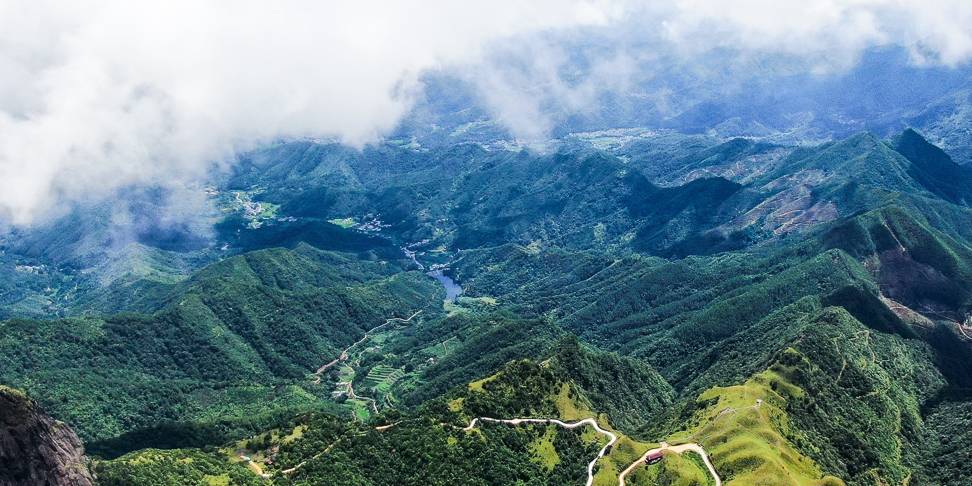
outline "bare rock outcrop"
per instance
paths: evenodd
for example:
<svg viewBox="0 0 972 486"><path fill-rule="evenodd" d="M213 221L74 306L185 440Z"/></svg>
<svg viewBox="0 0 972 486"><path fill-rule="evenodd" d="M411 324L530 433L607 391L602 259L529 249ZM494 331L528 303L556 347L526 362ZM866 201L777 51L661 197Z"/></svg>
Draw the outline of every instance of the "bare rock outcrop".
<svg viewBox="0 0 972 486"><path fill-rule="evenodd" d="M51 418L32 400L19 391L0 385L0 486L23 486L46 485L90 486L94 483L87 467L82 444L75 432L67 425Z"/></svg>

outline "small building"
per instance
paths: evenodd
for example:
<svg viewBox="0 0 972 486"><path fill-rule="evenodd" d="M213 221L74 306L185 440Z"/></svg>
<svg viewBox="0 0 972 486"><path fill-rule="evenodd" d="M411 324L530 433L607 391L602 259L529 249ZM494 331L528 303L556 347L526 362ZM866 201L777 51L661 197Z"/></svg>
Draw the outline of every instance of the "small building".
<svg viewBox="0 0 972 486"><path fill-rule="evenodd" d="M661 451L655 451L648 454L645 459L645 463L649 465L654 464L659 462L663 459L663 455Z"/></svg>

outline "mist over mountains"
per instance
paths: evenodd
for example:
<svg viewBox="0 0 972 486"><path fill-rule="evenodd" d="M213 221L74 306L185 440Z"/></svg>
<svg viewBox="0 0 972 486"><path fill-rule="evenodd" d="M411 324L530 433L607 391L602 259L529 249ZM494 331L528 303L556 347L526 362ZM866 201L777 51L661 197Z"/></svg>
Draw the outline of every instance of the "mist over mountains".
<svg viewBox="0 0 972 486"><path fill-rule="evenodd" d="M0 3L0 211L0 405L0 485L161 485L476 484L923 486L972 483L972 80L972 8L961 2L625 1L357 4L172 2L159 5Z"/></svg>
<svg viewBox="0 0 972 486"><path fill-rule="evenodd" d="M212 169L225 169L241 153L279 138L331 137L358 147L408 129L426 135L467 123L492 126L506 137L536 144L569 132L635 126L719 131L723 135L781 136L818 141L864 129L903 128L891 120L907 119L963 158L966 142L935 123L957 115L956 97L963 97L972 42L964 28L972 16L963 2L939 1L931 4L828 2L820 6L794 2L755 2L734 7L684 1L669 5L582 1L569 3L498 4L485 8L422 3L377 9L368 4L338 9L294 2L268 13L253 3L228 7L196 2L172 2L146 9L116 2L66 8L44 2L10 3L3 9L4 29L0 62L8 75L0 86L0 161L3 222L22 225L67 212L71 204L110 197L130 186L161 186L173 191L204 182Z"/></svg>

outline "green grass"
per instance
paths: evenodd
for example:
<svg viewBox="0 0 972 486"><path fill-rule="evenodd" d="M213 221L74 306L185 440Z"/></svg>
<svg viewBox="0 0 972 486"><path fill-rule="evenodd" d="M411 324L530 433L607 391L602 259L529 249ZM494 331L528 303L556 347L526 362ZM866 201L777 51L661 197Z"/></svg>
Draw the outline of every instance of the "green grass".
<svg viewBox="0 0 972 486"><path fill-rule="evenodd" d="M697 454L691 453L679 454L665 451L663 455L664 459L659 463L639 468L627 476L626 483L634 486L641 485L647 486L663 484L673 486L708 486L716 484Z"/></svg>
<svg viewBox="0 0 972 486"><path fill-rule="evenodd" d="M220 475L209 475L202 477L207 486L230 486L231 477L227 474Z"/></svg>
<svg viewBox="0 0 972 486"><path fill-rule="evenodd" d="M354 218L350 217L345 218L336 218L328 220L329 223L334 224L346 229L353 227L356 223Z"/></svg>
<svg viewBox="0 0 972 486"><path fill-rule="evenodd" d="M644 453L657 445L639 442L627 436L622 435L613 447L610 453L601 459L598 463L594 479L594 486L614 486L618 484L618 475L631 464L639 459Z"/></svg>
<svg viewBox="0 0 972 486"><path fill-rule="evenodd" d="M753 484L776 485L818 486L844 484L839 479L824 476L816 463L795 449L788 437L799 433L790 426L790 419L785 410L787 399L802 398L804 391L785 378L785 369L779 364L740 385L712 388L699 395L697 402L705 406L694 415L696 426L669 438L670 443L698 442L710 454L716 469L728 485L749 485Z"/></svg>
<svg viewBox="0 0 972 486"><path fill-rule="evenodd" d="M556 426L547 426L543 435L530 444L530 449L533 459L548 471L550 471L560 463L560 458L554 445L554 439L557 433Z"/></svg>
<svg viewBox="0 0 972 486"><path fill-rule="evenodd" d="M493 375L488 377L468 383L468 389L472 391L482 392L485 384L497 378L497 375Z"/></svg>
<svg viewBox="0 0 972 486"><path fill-rule="evenodd" d="M436 359L444 357L461 344L461 342L454 336L450 336L449 338L429 346L422 349L421 353L435 357Z"/></svg>
<svg viewBox="0 0 972 486"><path fill-rule="evenodd" d="M565 382L560 388L557 394L554 398L556 408L560 417L566 420L580 420L596 416L586 405L579 403L576 399L571 397L571 385Z"/></svg>
<svg viewBox="0 0 972 486"><path fill-rule="evenodd" d="M351 382L355 376L355 372L353 367L346 365L342 365L338 370L338 380L342 382Z"/></svg>
<svg viewBox="0 0 972 486"><path fill-rule="evenodd" d="M362 422L366 422L370 419L372 412L370 401L358 399L349 399L346 403L350 405L355 418Z"/></svg>
<svg viewBox="0 0 972 486"><path fill-rule="evenodd" d="M109 461L97 461L92 465L100 484L113 485L144 484L247 485L262 485L262 480L241 464L228 462L225 457L193 449L160 450L147 449Z"/></svg>
<svg viewBox="0 0 972 486"><path fill-rule="evenodd" d="M369 372L364 382L365 386L376 390L382 393L388 393L394 384L405 375L403 370L380 364L373 367Z"/></svg>
<svg viewBox="0 0 972 486"><path fill-rule="evenodd" d="M289 443L301 438L306 430L307 429L306 425L298 425L288 434L285 436L279 438L282 443Z"/></svg>

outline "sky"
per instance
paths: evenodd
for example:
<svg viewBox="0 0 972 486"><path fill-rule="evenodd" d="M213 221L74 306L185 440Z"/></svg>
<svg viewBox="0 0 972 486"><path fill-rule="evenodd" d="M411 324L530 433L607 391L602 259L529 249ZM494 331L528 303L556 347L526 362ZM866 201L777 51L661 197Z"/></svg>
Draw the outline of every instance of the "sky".
<svg viewBox="0 0 972 486"><path fill-rule="evenodd" d="M906 49L915 65L956 66L972 57L972 2L957 0L758 0L637 2L621 0L446 1L426 0L333 2L284 0L278 2L181 0L163 2L0 0L0 222L26 226L62 212L75 203L109 198L127 186L152 185L173 188L197 187L213 170L225 169L238 154L282 137L332 137L355 147L380 140L406 115L421 92L424 72L446 70L473 81L483 105L519 139L541 139L549 134L551 104L560 115L597 109L598 92L626 89L650 56L659 52L691 59L720 48L741 55L776 55L799 59L803 70L828 74L850 67L867 48L892 45ZM571 52L588 37L608 43L582 79L563 80ZM538 84L546 88L545 106L529 94Z"/></svg>

